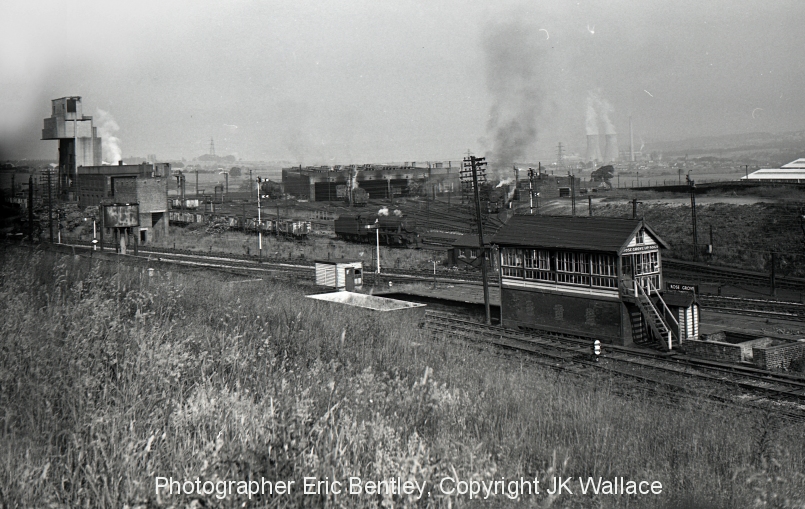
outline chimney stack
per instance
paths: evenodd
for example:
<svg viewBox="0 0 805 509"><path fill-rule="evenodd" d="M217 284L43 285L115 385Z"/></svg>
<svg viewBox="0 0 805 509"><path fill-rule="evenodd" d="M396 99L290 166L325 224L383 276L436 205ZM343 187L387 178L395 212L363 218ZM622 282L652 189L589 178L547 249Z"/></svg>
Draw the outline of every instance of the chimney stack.
<svg viewBox="0 0 805 509"><path fill-rule="evenodd" d="M634 143L633 134L632 118L630 115L629 119L630 135L630 161L633 162L635 161Z"/></svg>

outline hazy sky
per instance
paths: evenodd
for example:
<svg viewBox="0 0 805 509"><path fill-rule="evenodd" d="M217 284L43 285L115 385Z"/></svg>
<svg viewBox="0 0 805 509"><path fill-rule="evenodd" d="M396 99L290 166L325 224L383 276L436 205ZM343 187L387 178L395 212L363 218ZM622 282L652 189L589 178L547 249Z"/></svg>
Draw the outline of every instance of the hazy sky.
<svg viewBox="0 0 805 509"><path fill-rule="evenodd" d="M208 152L211 136L219 155L233 154L244 159L285 160L309 165L459 159L468 149L497 161L554 161L557 142L584 155L586 130L591 122L602 135L607 128L617 131L622 149L628 146L628 117L632 114L636 142L757 131L779 132L805 129L805 29L805 1L542 1L474 2L445 0L419 1L102 2L98 1L44 2L6 0L0 9L0 158L56 158L56 141L40 141L43 118L50 116L50 99L71 95L83 96L84 114L113 118L123 155L189 159Z"/></svg>

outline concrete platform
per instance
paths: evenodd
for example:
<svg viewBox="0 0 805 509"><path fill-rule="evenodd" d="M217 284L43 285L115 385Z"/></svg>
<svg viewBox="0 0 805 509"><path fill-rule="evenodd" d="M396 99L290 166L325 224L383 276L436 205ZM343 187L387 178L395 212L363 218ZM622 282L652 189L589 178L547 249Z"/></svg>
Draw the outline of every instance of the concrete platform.
<svg viewBox="0 0 805 509"><path fill-rule="evenodd" d="M386 312L393 311L408 310L416 308L425 308L424 304L415 303L382 297L375 295L369 295L344 291L330 293L309 295L308 294L307 298L359 307L376 311Z"/></svg>

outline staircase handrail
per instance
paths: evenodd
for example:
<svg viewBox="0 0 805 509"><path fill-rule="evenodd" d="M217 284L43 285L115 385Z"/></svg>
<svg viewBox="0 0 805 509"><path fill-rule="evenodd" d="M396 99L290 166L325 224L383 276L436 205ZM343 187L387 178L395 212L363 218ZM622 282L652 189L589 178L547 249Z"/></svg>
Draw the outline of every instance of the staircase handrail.
<svg viewBox="0 0 805 509"><path fill-rule="evenodd" d="M654 292L657 296L659 300L662 304L665 311L667 315L671 319L673 323L679 331L679 324L678 322L669 308L662 298L659 292L650 279L648 279L649 287L649 293Z"/></svg>
<svg viewBox="0 0 805 509"><path fill-rule="evenodd" d="M664 319L651 301L648 295L640 282L639 284L635 278L635 289L638 305L642 302L640 297L641 295L645 297L647 302L647 306L654 312L662 323L665 329L667 329L667 346L670 351L673 347L673 340L674 334L672 329L666 324ZM649 285L651 288L651 283L649 279Z"/></svg>

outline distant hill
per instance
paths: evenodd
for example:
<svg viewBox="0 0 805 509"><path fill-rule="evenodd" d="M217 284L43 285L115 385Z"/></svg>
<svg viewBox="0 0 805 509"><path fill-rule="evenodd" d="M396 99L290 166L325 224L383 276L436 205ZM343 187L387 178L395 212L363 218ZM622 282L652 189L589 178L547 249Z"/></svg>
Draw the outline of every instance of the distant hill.
<svg viewBox="0 0 805 509"><path fill-rule="evenodd" d="M783 164L799 157L805 156L805 131L793 131L782 133L770 133L762 132L693 138L673 141L653 141L646 144L649 150L662 152L664 156L668 158L688 156L694 157L711 156L735 159L753 159L778 162Z"/></svg>

